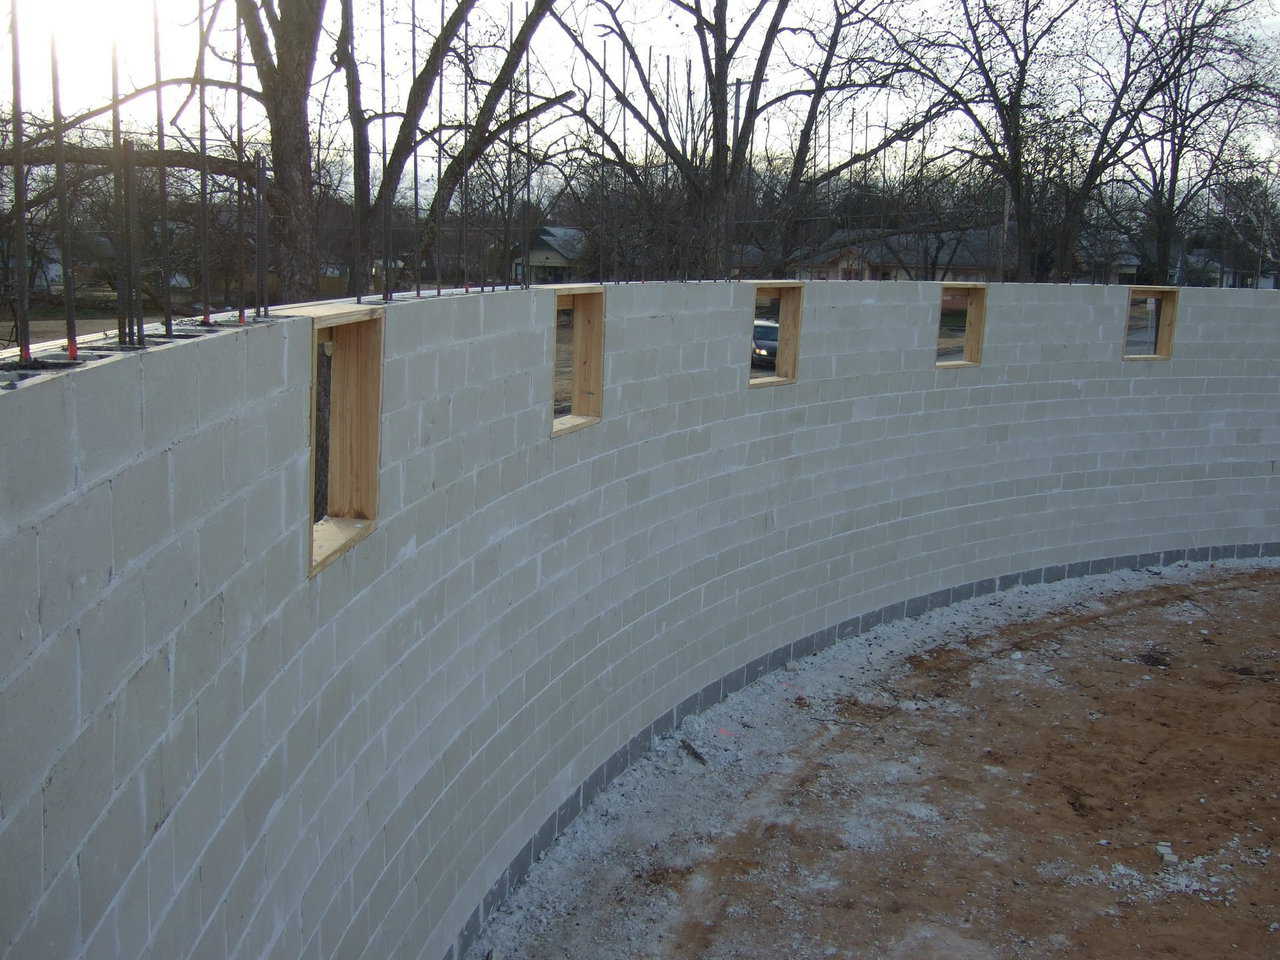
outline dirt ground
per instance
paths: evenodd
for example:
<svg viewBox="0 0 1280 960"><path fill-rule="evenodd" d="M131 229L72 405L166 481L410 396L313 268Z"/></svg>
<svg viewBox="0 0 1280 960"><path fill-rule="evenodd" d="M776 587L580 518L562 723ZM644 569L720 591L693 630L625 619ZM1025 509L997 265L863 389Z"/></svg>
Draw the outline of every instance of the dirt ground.
<svg viewBox="0 0 1280 960"><path fill-rule="evenodd" d="M812 957L983 960L987 958L1280 958L1280 682L1280 570L1243 571L1076 601L1046 616L989 630L958 631L866 682L850 675L846 692L809 693L802 675L779 681L790 723L804 731L771 769L720 787L720 802L736 806L721 830L699 822L658 831L643 857L615 847L583 868L589 876L577 899L533 934L492 939L493 957L801 958ZM751 736L749 713L742 712L740 736ZM729 722L708 737L737 735Z"/></svg>

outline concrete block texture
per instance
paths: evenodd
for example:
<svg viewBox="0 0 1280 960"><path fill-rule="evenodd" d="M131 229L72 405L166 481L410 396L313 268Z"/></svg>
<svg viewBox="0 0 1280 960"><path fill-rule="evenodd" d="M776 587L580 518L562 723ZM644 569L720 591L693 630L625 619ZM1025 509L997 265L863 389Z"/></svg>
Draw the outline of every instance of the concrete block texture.
<svg viewBox="0 0 1280 960"><path fill-rule="evenodd" d="M940 284L832 282L806 285L797 383L748 389L751 290L740 284L660 283L605 287L605 417L571 434L550 438L554 294L540 290L401 301L386 308L377 529L316 576L309 576L311 322L287 319L127 356L0 394L0 940L0 957L455 957L551 842L656 736L785 663L893 620L1015 586L1127 567L1280 554L1273 461L1280 458L1280 335L1271 292L1187 291L1180 299L1172 362L1123 362L1124 289L1002 284L989 290L983 363L960 371L934 368Z"/></svg>

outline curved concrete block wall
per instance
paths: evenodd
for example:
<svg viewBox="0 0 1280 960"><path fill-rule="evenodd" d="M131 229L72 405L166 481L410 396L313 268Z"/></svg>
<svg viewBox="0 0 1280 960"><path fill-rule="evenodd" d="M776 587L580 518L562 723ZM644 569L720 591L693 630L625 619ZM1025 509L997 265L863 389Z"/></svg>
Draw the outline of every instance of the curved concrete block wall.
<svg viewBox="0 0 1280 960"><path fill-rule="evenodd" d="M387 308L378 530L314 578L307 577L310 322L285 320L125 356L0 395L0 953L5 957L439 958L463 943L557 833L655 734L780 662L877 622L1016 581L1175 558L1188 548L1228 555L1280 552L1280 314L1275 293L1183 290L1171 362L1123 362L1124 288L1002 285L990 288L982 366L934 369L938 284L823 283L806 287L797 384L746 389L752 289L732 284L648 284L607 289L604 420L551 440L552 293L520 291L401 303Z"/></svg>

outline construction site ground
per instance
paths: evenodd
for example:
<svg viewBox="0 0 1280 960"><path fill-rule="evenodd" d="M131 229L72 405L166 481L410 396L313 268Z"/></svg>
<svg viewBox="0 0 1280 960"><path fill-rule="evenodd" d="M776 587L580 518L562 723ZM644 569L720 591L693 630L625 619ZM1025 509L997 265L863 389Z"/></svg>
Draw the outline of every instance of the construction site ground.
<svg viewBox="0 0 1280 960"><path fill-rule="evenodd" d="M776 673L685 724L597 799L534 869L470 953L475 958L898 958L904 960L1015 958L1276 958L1280 949L1280 567L1229 562L1119 573L1009 591L880 628Z"/></svg>

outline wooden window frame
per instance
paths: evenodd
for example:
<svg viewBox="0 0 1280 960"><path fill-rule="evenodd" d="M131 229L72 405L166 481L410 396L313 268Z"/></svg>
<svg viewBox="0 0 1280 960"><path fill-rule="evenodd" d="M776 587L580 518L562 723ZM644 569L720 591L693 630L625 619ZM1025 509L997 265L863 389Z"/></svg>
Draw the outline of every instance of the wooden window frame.
<svg viewBox="0 0 1280 960"><path fill-rule="evenodd" d="M1123 319L1122 360L1143 361L1168 360L1172 358L1174 332L1176 323L1178 302L1178 288L1167 286L1129 286ZM1137 298L1154 298L1160 302L1158 325L1156 335L1156 352L1152 354L1130 354L1126 352L1132 301Z"/></svg>
<svg viewBox="0 0 1280 960"><path fill-rule="evenodd" d="M754 300L767 291L777 291L779 299L779 332L774 376L751 377L751 367L748 366L748 388L777 386L796 382L798 374L798 356L803 307L804 285L803 281L761 280L763 281L747 281L755 288L752 309L752 321L754 325L755 315Z"/></svg>
<svg viewBox="0 0 1280 960"><path fill-rule="evenodd" d="M310 447L307 510L311 519L309 539L309 573L312 577L373 532L377 524L381 414L381 382L385 313L384 309L350 304L316 304L290 310L311 319L311 360L312 364L309 441ZM315 522L313 512L316 470L318 354L321 343L335 343L330 385L328 472L326 516Z"/></svg>
<svg viewBox="0 0 1280 960"><path fill-rule="evenodd" d="M602 285L580 284L555 287L555 310L552 323L553 337L559 311L566 309L573 310L573 380L569 413L557 417L554 412L555 373L553 348L552 398L553 411L551 437L558 437L584 428L600 421L603 416L603 381L605 326L605 293Z"/></svg>
<svg viewBox="0 0 1280 960"><path fill-rule="evenodd" d="M948 291L964 290L968 292L969 300L966 316L966 326L963 350L963 358L958 360L937 360L935 344L935 367L941 369L952 369L979 366L981 362L985 335L985 323L987 303L987 287L985 283L969 282L941 283L938 305L937 329L940 336L942 317L942 302Z"/></svg>

